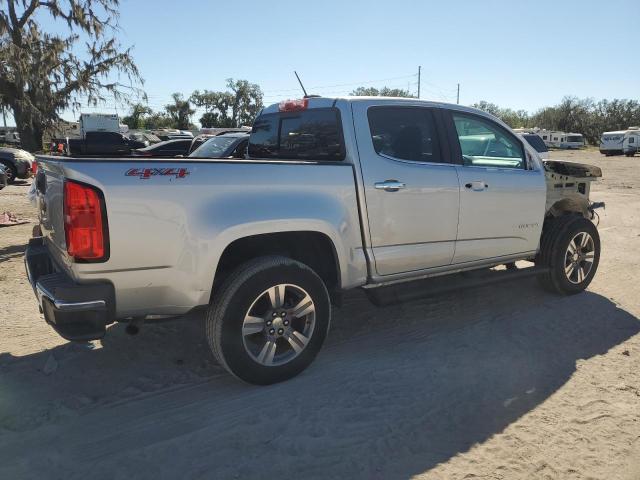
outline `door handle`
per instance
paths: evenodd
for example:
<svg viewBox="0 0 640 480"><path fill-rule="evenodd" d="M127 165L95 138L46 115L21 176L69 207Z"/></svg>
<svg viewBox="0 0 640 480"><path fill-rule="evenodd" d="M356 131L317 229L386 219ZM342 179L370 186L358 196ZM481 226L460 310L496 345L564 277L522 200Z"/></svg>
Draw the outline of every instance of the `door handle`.
<svg viewBox="0 0 640 480"><path fill-rule="evenodd" d="M405 183L394 180L387 180L382 182L376 182L374 185L376 189L380 190L384 190L388 192L395 192L406 187Z"/></svg>
<svg viewBox="0 0 640 480"><path fill-rule="evenodd" d="M467 183L465 184L465 188L470 189L474 191L482 191L486 189L490 186L483 181L472 181L474 182Z"/></svg>

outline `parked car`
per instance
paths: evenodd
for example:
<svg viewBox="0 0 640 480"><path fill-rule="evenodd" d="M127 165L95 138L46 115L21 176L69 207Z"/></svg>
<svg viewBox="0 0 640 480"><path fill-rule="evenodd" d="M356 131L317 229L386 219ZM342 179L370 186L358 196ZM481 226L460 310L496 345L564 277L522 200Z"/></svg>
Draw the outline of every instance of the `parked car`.
<svg viewBox="0 0 640 480"><path fill-rule="evenodd" d="M549 159L549 151L547 146L540 136L536 134L530 133L524 133L520 134L522 138L526 140L528 144L532 146L536 151L542 159Z"/></svg>
<svg viewBox="0 0 640 480"><path fill-rule="evenodd" d="M7 182L10 184L14 182L16 178L30 178L32 171L32 164L35 158L32 154L24 150L10 147L0 147L0 162L5 168L5 172L7 176Z"/></svg>
<svg viewBox="0 0 640 480"><path fill-rule="evenodd" d="M8 144L15 146L19 146L21 142L19 134L14 128L4 128L0 128L0 143Z"/></svg>
<svg viewBox="0 0 640 480"><path fill-rule="evenodd" d="M143 143L147 141L149 146L150 145L163 141L155 135L151 133L143 132L132 132L128 133L128 137L133 140L138 141Z"/></svg>
<svg viewBox="0 0 640 480"><path fill-rule="evenodd" d="M97 131L86 133L83 138L75 139L52 139L51 151L71 155L94 155L117 156L125 156L130 155L133 150L148 146L148 142L143 142L131 139L124 135L118 132L108 132Z"/></svg>
<svg viewBox="0 0 640 480"><path fill-rule="evenodd" d="M193 140L190 149L189 153L192 153L204 143L211 138L232 133L238 133L247 135L251 132L244 129L211 129L205 129L208 130L219 130L218 132L212 133L204 133L196 136Z"/></svg>
<svg viewBox="0 0 640 480"><path fill-rule="evenodd" d="M188 155L189 149L193 140L189 139L176 139L161 142L142 148L133 151L132 155L136 156L153 157L169 157L184 156Z"/></svg>
<svg viewBox="0 0 640 480"><path fill-rule="evenodd" d="M192 140L194 138L192 133L188 131L179 130L175 129L158 129L156 130L152 130L151 132L163 141L171 140L176 139L188 139Z"/></svg>
<svg viewBox="0 0 640 480"><path fill-rule="evenodd" d="M436 276L430 287L440 292L445 285L460 287L536 276L544 287L565 296L583 291L595 276L600 256L600 242L589 195L591 182L602 176L598 167L565 162L543 162L532 148L499 119L474 108L409 99L352 97L344 98L306 98L264 108L256 120L248 144L249 159L203 161L199 159L140 161L134 158L116 162L95 158L90 161L46 156L39 157L37 189L41 235L30 240L26 253L27 272L47 322L66 339L87 340L103 337L107 323L128 320L133 331L146 315L181 315L206 306L207 339L214 355L229 372L250 383L269 384L290 378L304 370L319 352L329 329L332 302L339 305L342 291L360 287L377 304L425 295L428 288L423 281L414 287L409 281ZM528 261L529 268L516 268L515 261ZM491 270L501 264L510 268Z"/></svg>
<svg viewBox="0 0 640 480"><path fill-rule="evenodd" d="M4 165L0 164L0 190L4 188L8 185L8 178L6 172L6 168Z"/></svg>
<svg viewBox="0 0 640 480"><path fill-rule="evenodd" d="M209 138L200 146L189 154L188 157L195 158L244 158L248 143L249 133L233 133L225 134Z"/></svg>

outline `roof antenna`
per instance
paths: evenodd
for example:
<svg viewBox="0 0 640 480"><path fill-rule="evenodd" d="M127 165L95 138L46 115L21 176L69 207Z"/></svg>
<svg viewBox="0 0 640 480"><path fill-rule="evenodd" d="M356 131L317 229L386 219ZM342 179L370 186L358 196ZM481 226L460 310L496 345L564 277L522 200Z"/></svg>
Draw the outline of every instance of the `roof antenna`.
<svg viewBox="0 0 640 480"><path fill-rule="evenodd" d="M304 93L304 96L305 98L308 97L307 93L296 71L294 71L294 73Z"/></svg>

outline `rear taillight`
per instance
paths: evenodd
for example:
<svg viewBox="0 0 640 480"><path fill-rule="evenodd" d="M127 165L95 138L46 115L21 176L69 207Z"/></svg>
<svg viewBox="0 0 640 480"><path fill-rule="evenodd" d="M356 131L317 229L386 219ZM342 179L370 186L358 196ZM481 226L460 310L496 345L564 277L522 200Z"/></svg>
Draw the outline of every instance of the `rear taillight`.
<svg viewBox="0 0 640 480"><path fill-rule="evenodd" d="M64 184L64 218L65 234L68 254L76 261L83 262L93 262L106 261L108 257L108 233L104 203L101 192L97 188L68 180Z"/></svg>
<svg viewBox="0 0 640 480"><path fill-rule="evenodd" d="M302 99L280 101L279 108L279 112L301 111L306 110L308 106L308 101L307 97Z"/></svg>
<svg viewBox="0 0 640 480"><path fill-rule="evenodd" d="M37 162L35 159L32 163L31 167L31 171L34 176L37 174L38 166Z"/></svg>

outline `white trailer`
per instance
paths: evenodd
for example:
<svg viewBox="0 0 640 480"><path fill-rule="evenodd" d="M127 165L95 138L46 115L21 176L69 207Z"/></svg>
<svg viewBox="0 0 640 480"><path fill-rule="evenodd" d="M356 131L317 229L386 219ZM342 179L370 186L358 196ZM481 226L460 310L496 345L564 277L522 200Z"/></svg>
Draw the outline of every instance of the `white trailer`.
<svg viewBox="0 0 640 480"><path fill-rule="evenodd" d="M630 130L622 130L616 131L603 132L601 136L599 149L601 154L605 154L606 156L619 155L623 155L623 146L624 140L626 133Z"/></svg>
<svg viewBox="0 0 640 480"><path fill-rule="evenodd" d="M640 152L640 127L629 127L628 131L625 133L623 141L623 152L626 156L630 157L634 156L636 152Z"/></svg>
<svg viewBox="0 0 640 480"><path fill-rule="evenodd" d="M117 114L92 113L90 114L81 114L79 123L81 136L84 137L87 132L120 132L120 122Z"/></svg>

